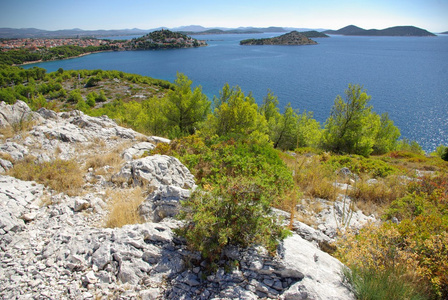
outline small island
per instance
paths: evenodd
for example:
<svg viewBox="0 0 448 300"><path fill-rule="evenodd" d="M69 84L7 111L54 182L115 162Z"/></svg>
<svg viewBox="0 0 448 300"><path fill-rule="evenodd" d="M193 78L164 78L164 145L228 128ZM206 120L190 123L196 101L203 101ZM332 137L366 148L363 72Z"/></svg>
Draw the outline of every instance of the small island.
<svg viewBox="0 0 448 300"><path fill-rule="evenodd" d="M199 40L178 32L173 32L169 30L164 29L152 32L144 36L139 38L133 39L127 44L131 50L137 49L136 50L160 49L183 48L198 47L203 46L207 46L207 43L205 41Z"/></svg>
<svg viewBox="0 0 448 300"><path fill-rule="evenodd" d="M292 32L276 37L271 38L255 39L249 39L240 41L240 45L314 45L318 43L312 40L303 34L297 31L292 31Z"/></svg>

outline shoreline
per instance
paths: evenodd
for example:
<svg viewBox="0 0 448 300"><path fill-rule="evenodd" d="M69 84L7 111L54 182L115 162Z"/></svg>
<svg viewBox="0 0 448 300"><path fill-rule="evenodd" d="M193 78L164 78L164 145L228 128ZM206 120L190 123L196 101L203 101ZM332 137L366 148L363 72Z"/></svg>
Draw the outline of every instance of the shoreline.
<svg viewBox="0 0 448 300"><path fill-rule="evenodd" d="M31 61L25 62L21 64L13 64L13 66L17 66L20 67L20 66L32 64L37 63L54 61L72 59L78 58L92 54L104 52L113 51L115 50L100 50L102 51L89 52L81 54L76 56L68 57L64 58L47 60L45 61L41 59L36 61Z"/></svg>
<svg viewBox="0 0 448 300"><path fill-rule="evenodd" d="M82 54L75 56L57 59L45 60L45 61L41 59L36 61L32 61L24 62L20 64L14 64L11 66L15 66L19 67L25 65L30 65L30 64L46 62L63 60L79 58L85 56L92 54L107 52L112 52L131 51L135 51L156 50L160 50L181 49L196 48L205 47L209 45L201 45L197 47L193 47L173 48L151 49L133 49L113 50L103 50L91 52L82 53Z"/></svg>

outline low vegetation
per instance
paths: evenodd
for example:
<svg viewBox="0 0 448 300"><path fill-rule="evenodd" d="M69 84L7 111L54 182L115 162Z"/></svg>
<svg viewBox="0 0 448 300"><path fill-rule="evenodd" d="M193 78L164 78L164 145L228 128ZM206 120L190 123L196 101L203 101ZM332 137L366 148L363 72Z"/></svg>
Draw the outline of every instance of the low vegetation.
<svg viewBox="0 0 448 300"><path fill-rule="evenodd" d="M446 299L448 295L448 236L448 178L446 174L433 177L424 177L410 184L406 195L391 202L383 217L387 221L379 225L369 225L358 234L348 235L343 239L339 240L337 256L354 271L351 277L358 287L358 293L365 290L371 282L380 282L386 274L394 274L394 280L398 280L400 284L408 286L421 287L428 299ZM364 295L362 299L378 299L374 297L375 290L371 289L368 296ZM395 223L389 221L393 218L397 219ZM397 287L393 285L389 289Z"/></svg>

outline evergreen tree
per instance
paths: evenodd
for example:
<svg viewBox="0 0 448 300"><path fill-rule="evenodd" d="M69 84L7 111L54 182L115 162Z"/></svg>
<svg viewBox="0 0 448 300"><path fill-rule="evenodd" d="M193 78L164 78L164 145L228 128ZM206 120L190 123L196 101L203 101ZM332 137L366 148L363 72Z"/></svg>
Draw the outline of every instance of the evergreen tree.
<svg viewBox="0 0 448 300"><path fill-rule="evenodd" d="M163 112L170 125L177 128L181 135L193 134L199 127L200 123L204 121L210 109L210 102L205 94L202 93L201 87L191 88L192 82L185 74L178 73L175 82L175 86L174 90L170 91L167 97L166 102Z"/></svg>
<svg viewBox="0 0 448 300"><path fill-rule="evenodd" d="M339 153L352 153L367 156L372 153L378 131L380 124L380 117L376 114L372 113L372 106L368 105L371 98L361 86L349 84L349 88L345 91L346 97L346 102L338 95L332 108L330 116L326 122L323 137L323 145L325 149Z"/></svg>
<svg viewBox="0 0 448 300"><path fill-rule="evenodd" d="M211 134L217 134L218 136L247 137L257 139L261 142L268 141L267 131L267 123L265 117L259 113L257 105L252 95L250 94L246 96L239 86L231 89L226 84L220 94L220 98L215 98L215 109L213 114L208 116L207 127Z"/></svg>
<svg viewBox="0 0 448 300"><path fill-rule="evenodd" d="M297 141L297 147L318 147L321 140L322 132L320 123L313 118L313 113L311 112L304 111L302 114L298 115Z"/></svg>
<svg viewBox="0 0 448 300"><path fill-rule="evenodd" d="M375 143L373 149L373 154L383 154L396 149L397 145L397 141L400 136L400 131L394 124L392 120L390 120L388 113L382 113L380 119L380 126L375 139Z"/></svg>

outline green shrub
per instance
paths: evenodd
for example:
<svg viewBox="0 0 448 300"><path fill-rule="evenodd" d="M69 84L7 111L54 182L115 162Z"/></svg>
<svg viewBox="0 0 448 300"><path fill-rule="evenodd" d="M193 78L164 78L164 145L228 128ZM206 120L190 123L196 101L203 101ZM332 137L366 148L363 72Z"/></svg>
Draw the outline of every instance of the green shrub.
<svg viewBox="0 0 448 300"><path fill-rule="evenodd" d="M280 195L292 186L292 175L283 161L280 159L278 151L268 144L260 144L255 142L232 140L225 140L225 138L204 139L196 135L185 137L185 138L173 140L167 150L165 145L160 144L151 152L154 154L165 154L174 156L180 159L195 176L197 183L201 185L208 184L216 184L227 178L243 176L243 177L257 179L267 189L276 196Z"/></svg>
<svg viewBox="0 0 448 300"><path fill-rule="evenodd" d="M70 92L68 97L67 100L69 102L75 103L75 104L83 100L83 98L79 89L75 89Z"/></svg>
<svg viewBox="0 0 448 300"><path fill-rule="evenodd" d="M444 152L442 153L441 157L444 161L448 161L448 147L446 147Z"/></svg>
<svg viewBox="0 0 448 300"><path fill-rule="evenodd" d="M420 154L424 154L424 152L419 144L415 141L411 141L408 139L405 139L398 141L397 147L396 147L398 151L406 151L415 153Z"/></svg>
<svg viewBox="0 0 448 300"><path fill-rule="evenodd" d="M274 254L279 241L287 236L289 232L281 226L276 217L270 213L271 195L261 183L241 177L225 180L208 191L197 189L189 200L182 203L184 209L180 215L180 219L186 220L186 226L176 231L181 236L185 238L190 249L200 251L204 259L208 262L211 269L216 269L216 262L221 259L223 250L230 245L242 247L247 247L255 245L261 245L267 248L270 253Z"/></svg>
<svg viewBox="0 0 448 300"><path fill-rule="evenodd" d="M349 168L353 173L358 174L363 174L361 173L369 174L375 177L385 177L390 175L399 173L400 170L384 161L376 158L367 158L362 156L354 155L349 156L333 156L329 159L327 163L335 170L345 167Z"/></svg>

